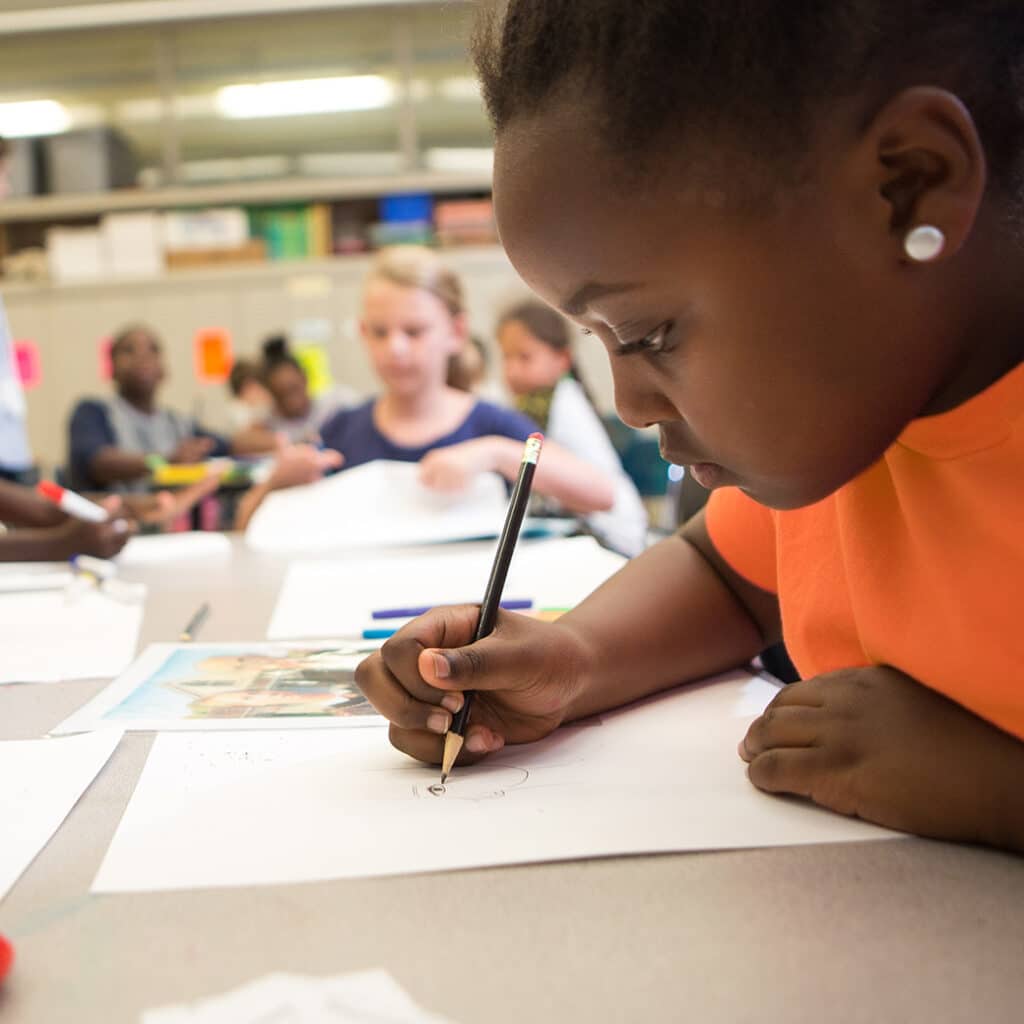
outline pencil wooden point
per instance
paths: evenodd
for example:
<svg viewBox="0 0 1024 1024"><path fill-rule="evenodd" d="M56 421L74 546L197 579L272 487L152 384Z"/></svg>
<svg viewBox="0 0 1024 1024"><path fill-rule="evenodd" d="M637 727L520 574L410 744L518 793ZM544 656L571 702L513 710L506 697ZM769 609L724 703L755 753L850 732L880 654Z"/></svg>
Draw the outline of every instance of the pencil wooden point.
<svg viewBox="0 0 1024 1024"><path fill-rule="evenodd" d="M446 781L462 748L464 741L464 737L454 732L449 731L445 738L444 750L442 761L441 784L443 785Z"/></svg>
<svg viewBox="0 0 1024 1024"><path fill-rule="evenodd" d="M189 643L193 641L198 631L205 621L210 611L210 607L209 602L204 602L200 607L181 633L178 637L182 643Z"/></svg>

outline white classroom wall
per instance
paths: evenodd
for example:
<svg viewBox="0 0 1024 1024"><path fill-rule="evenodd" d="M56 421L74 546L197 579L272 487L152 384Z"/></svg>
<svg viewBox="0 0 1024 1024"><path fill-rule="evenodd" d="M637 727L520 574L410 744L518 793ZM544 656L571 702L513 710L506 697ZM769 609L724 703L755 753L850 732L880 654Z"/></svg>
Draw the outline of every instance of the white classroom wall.
<svg viewBox="0 0 1024 1024"><path fill-rule="evenodd" d="M35 341L42 357L42 383L27 394L29 435L36 458L47 472L66 460L66 421L77 398L108 393L109 385L100 378L99 341L128 323L149 323L164 338L169 377L162 393L163 403L198 414L212 427L222 426L227 386L198 384L193 370L193 337L198 328L221 327L230 331L236 356L255 355L263 338L277 331L290 332L299 320L326 320L331 324L330 357L336 382L370 394L375 383L355 329L361 285L371 258L355 257L315 263L274 263L196 271L179 271L153 279L73 285L6 285L2 291L15 339ZM464 278L472 328L492 347L492 369L498 373L498 357L491 332L497 313L506 305L529 294L499 247L448 250L444 257ZM608 412L613 406L610 370L602 346L595 338L579 337L578 358L598 403Z"/></svg>

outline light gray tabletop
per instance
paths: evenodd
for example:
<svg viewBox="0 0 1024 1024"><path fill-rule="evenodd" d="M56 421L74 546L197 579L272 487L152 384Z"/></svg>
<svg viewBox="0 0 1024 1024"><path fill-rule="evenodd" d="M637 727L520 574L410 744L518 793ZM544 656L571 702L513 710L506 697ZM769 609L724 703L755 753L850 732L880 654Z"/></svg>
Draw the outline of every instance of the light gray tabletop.
<svg viewBox="0 0 1024 1024"><path fill-rule="evenodd" d="M0 992L0 1021L16 1024L135 1023L144 1008L220 993L276 969L324 975L383 965L424 1006L462 1022L688 1021L697 1022L1015 1022L1024 1021L1024 858L921 840L603 860L407 877L245 889L124 896L90 896L88 889L144 764L151 735L129 734L57 834L0 906L0 928L17 946L17 967ZM203 598L214 606L202 640L250 640L264 637L284 563L238 549L231 563L179 570L153 569L131 575L151 585L141 643L173 640ZM101 683L0 687L0 739L40 737L97 692Z"/></svg>

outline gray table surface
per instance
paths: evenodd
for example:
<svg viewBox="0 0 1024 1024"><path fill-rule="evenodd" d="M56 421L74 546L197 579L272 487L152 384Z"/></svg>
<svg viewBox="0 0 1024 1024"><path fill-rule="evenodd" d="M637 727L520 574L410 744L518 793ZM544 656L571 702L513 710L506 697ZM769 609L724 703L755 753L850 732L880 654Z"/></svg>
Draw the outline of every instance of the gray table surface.
<svg viewBox="0 0 1024 1024"><path fill-rule="evenodd" d="M393 878L243 889L93 897L87 891L140 774L152 736L130 733L51 842L0 905L0 930L17 945L17 966L0 993L0 1017L5 1023L136 1022L144 1008L217 994L273 970L326 974L383 965L423 1005L464 1024L475 1022L675 1021L700 1022L1024 1022L1024 859L995 852L918 840L616 859ZM151 585L141 643L173 640L203 597L214 605L201 639L229 641L263 638L284 564L237 549L233 561L179 571L162 568L126 574ZM102 682L0 687L0 739L39 738L96 693Z"/></svg>

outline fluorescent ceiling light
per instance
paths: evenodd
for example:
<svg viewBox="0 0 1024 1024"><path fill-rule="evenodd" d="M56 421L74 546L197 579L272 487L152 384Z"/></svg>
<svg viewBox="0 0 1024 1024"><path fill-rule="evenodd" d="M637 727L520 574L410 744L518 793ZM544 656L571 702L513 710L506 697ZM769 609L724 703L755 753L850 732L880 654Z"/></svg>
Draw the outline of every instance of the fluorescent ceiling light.
<svg viewBox="0 0 1024 1024"><path fill-rule="evenodd" d="M395 101L394 85L382 76L366 75L230 85L218 90L216 99L217 107L223 116L229 118L250 118L290 116L364 110L388 106Z"/></svg>
<svg viewBox="0 0 1024 1024"><path fill-rule="evenodd" d="M52 100L35 100L18 102L0 103L0 136L12 138L50 135L65 132L70 128L72 119L67 109L61 104Z"/></svg>

